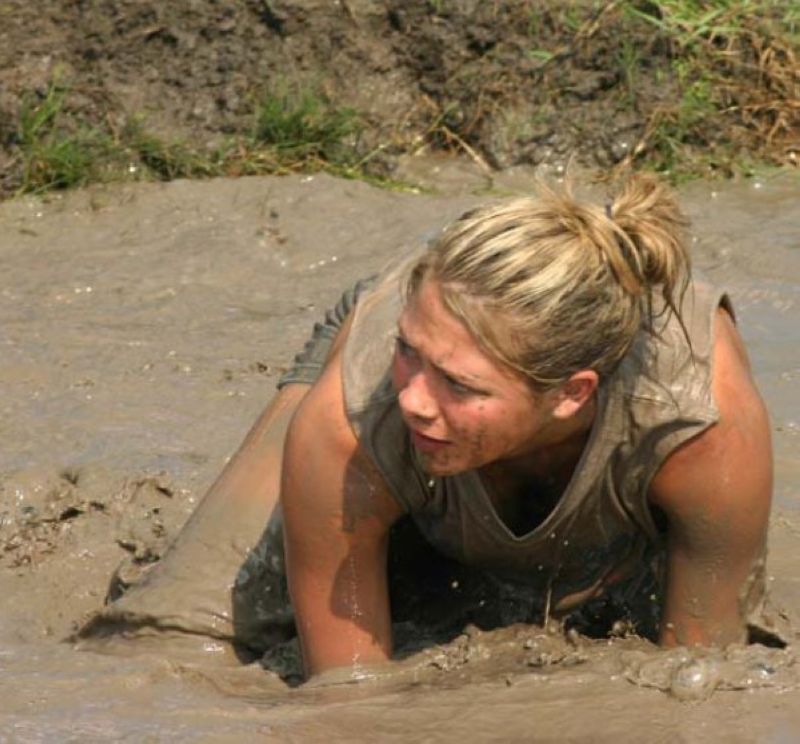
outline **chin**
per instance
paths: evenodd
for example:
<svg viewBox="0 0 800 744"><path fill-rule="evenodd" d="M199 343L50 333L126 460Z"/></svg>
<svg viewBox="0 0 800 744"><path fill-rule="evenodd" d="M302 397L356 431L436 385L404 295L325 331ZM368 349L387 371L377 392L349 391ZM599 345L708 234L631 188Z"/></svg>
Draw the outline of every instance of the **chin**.
<svg viewBox="0 0 800 744"><path fill-rule="evenodd" d="M435 458L420 453L419 458L422 468L426 475L433 477L444 477L457 475L471 469L471 467L462 463L446 462L437 462Z"/></svg>

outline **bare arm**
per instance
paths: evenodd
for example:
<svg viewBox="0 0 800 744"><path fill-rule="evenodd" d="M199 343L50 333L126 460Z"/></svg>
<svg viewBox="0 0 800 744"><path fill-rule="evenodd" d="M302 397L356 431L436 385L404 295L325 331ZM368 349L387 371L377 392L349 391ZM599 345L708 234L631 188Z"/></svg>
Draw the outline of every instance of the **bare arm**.
<svg viewBox="0 0 800 744"><path fill-rule="evenodd" d="M660 508L668 519L667 579L660 640L663 645L723 645L746 640L744 596L748 581L763 559L772 488L772 460L769 423L764 405L754 385L742 342L730 317L720 309L715 324L713 393L720 411L720 421L670 456L655 478L650 493L651 502Z"/></svg>
<svg viewBox="0 0 800 744"><path fill-rule="evenodd" d="M337 353L316 385L305 398L289 430L283 463L282 500L285 530L288 579L307 677L337 667L354 667L386 661L391 657L391 624L386 571L389 528L402 512L373 466L361 452L344 410L340 357Z"/></svg>

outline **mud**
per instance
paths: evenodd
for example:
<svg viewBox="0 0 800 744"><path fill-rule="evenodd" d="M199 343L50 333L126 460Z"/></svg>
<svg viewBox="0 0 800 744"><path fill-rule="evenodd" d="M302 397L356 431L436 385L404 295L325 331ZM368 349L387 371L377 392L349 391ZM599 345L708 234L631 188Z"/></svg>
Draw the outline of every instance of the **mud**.
<svg viewBox="0 0 800 744"><path fill-rule="evenodd" d="M424 177L445 185L441 196L393 193L326 176L227 180L99 188L41 200L28 198L0 204L0 250L5 274L0 295L0 384L2 391L0 474L0 728L6 741L182 740L451 740L731 741L790 741L800 732L800 691L795 649L735 648L713 653L664 652L625 634L603 642L519 624L487 632L468 626L445 645L414 638L414 628L398 627L402 658L390 669L362 669L358 681L335 675L295 688L257 663L242 666L222 639L204 636L139 639L133 650L122 641L105 653L78 651L64 640L94 611L156 563L272 393L275 380L317 316L356 277L368 274L481 198L467 193L475 185L505 192L524 189L531 175L520 170L491 178L471 164L417 161ZM771 594L788 618L800 613L800 394L800 180L788 173L741 183L692 185L680 196L693 221L693 256L698 267L729 288L761 388L772 415L776 477L769 566ZM290 642L273 651L272 668L296 669L297 649Z"/></svg>

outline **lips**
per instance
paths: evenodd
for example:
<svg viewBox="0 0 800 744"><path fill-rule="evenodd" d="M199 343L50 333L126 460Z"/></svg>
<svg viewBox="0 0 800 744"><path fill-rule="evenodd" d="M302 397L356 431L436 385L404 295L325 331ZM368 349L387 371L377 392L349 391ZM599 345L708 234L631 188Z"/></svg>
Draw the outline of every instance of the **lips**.
<svg viewBox="0 0 800 744"><path fill-rule="evenodd" d="M432 453L441 450L450 444L449 441L433 438L420 433L415 430L410 429L411 441L414 447L421 452L428 453Z"/></svg>

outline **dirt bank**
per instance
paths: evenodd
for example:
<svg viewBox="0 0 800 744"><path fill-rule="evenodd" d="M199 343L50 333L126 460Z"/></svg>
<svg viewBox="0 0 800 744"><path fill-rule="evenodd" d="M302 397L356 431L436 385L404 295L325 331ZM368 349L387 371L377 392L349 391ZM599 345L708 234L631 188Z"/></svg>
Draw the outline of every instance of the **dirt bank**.
<svg viewBox="0 0 800 744"><path fill-rule="evenodd" d="M400 156L427 147L463 152L492 168L521 164L559 164L571 157L588 166L649 165L665 170L710 174L750 168L756 162L795 163L800 145L800 75L791 3L732 3L706 14L690 4L621 2L587 3L476 2L472 0L254 0L222 5L211 0L168 4L137 0L77 2L2 0L0 14L0 192L107 178L109 168L91 168L91 160L113 160L115 177L148 174L167 179L180 174L274 172L309 160L309 153L252 153L257 114L266 99L290 90L310 89L319 105L356 117L336 134L347 156L314 149L312 161L338 159L360 171L391 177ZM54 82L64 90L54 111L41 106ZM275 130L257 135L257 146L275 146ZM181 140L190 151L168 149ZM317 130L290 136L320 137Z"/></svg>

